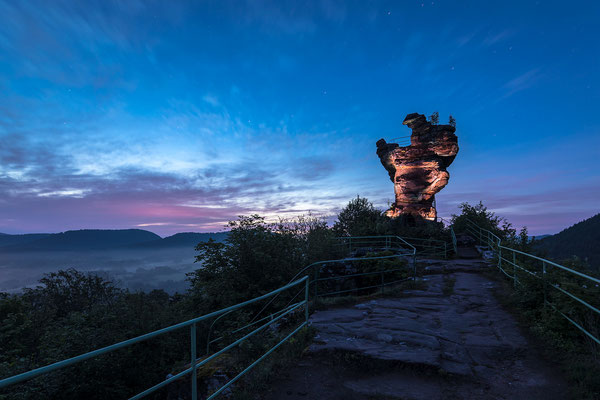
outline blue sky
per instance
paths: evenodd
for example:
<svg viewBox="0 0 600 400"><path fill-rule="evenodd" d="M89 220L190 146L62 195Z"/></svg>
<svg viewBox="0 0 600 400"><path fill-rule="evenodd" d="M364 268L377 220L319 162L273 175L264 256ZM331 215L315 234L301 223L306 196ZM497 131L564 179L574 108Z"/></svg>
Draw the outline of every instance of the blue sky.
<svg viewBox="0 0 600 400"><path fill-rule="evenodd" d="M450 184L436 196L440 215L449 216L462 201L482 202L517 226L527 225L533 234L553 233L600 211L600 174L596 163L600 154L600 23L600 2L527 1L277 2L28 1L0 1L0 233L61 232L68 229L141 227L165 235L181 231L215 231L237 215L257 212L271 217L313 213L332 216L358 193L384 209L393 199L393 186L375 154L375 141L411 134L401 122L411 111L428 115L437 110L444 122L450 113L456 118L460 152L450 168Z"/></svg>

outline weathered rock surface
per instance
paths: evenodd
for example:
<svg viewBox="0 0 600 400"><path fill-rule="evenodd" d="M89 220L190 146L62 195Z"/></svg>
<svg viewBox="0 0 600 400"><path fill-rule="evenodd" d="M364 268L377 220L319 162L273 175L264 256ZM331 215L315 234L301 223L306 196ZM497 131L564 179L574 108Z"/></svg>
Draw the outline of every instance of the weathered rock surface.
<svg viewBox="0 0 600 400"><path fill-rule="evenodd" d="M437 215L434 205L435 194L448 184L449 174L446 169L453 161L459 149L454 127L449 125L434 125L427 121L426 116L416 113L408 114L403 123L412 129L411 142L409 146L402 147L395 143L388 143L382 138L377 143L377 154L394 184L395 196L395 202L386 214L391 217L396 217L402 214L413 214L433 221Z"/></svg>
<svg viewBox="0 0 600 400"><path fill-rule="evenodd" d="M289 372L289 378L275 387L267 399L283 399L364 400L377 398L422 400L449 399L537 399L541 400L562 399L566 397L566 386L559 373L539 357L536 351L521 333L513 317L502 309L492 292L496 284L478 272L491 268L480 259L459 259L455 260L421 260L428 263L425 278L428 287L424 290L406 290L401 298L382 298L351 306L314 312L310 321L318 332L307 354L300 363Z"/></svg>

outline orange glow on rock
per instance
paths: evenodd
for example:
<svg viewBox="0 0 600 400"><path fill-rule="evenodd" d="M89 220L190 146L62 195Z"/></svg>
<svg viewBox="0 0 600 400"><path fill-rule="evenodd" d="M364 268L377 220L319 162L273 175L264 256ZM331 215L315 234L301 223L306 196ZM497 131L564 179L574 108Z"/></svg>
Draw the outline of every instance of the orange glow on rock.
<svg viewBox="0 0 600 400"><path fill-rule="evenodd" d="M377 154L394 184L395 196L395 202L385 214L393 218L403 214L417 215L428 220L436 220L437 212L434 205L435 195L448 184L449 174L446 169L453 161L459 149L454 127L450 125L437 125L429 123L424 115L415 113L407 115L403 123L412 129L411 145L402 147L395 143L388 143L383 139L377 140Z"/></svg>

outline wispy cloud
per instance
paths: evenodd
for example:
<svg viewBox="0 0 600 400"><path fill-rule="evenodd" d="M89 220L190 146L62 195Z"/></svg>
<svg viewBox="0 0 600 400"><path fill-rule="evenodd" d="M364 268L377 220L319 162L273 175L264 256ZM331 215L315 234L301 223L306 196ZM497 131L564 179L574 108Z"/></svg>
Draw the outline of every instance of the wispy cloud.
<svg viewBox="0 0 600 400"><path fill-rule="evenodd" d="M500 98L500 100L506 99L517 93L532 87L536 84L543 78L543 74L540 67L536 67L525 72L520 75L509 81L503 86L502 91L504 92Z"/></svg>
<svg viewBox="0 0 600 400"><path fill-rule="evenodd" d="M489 34L484 38L483 43L486 46L492 46L516 35L517 31L515 28L509 28L498 31Z"/></svg>

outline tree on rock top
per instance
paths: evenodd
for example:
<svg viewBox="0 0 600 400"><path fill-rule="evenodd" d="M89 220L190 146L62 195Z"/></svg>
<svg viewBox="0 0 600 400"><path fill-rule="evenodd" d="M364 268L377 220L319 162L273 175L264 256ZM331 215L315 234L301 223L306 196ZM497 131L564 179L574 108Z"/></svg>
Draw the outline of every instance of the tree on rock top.
<svg viewBox="0 0 600 400"><path fill-rule="evenodd" d="M429 118L430 118L430 123L435 125L439 124L439 114L436 110Z"/></svg>

